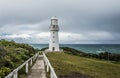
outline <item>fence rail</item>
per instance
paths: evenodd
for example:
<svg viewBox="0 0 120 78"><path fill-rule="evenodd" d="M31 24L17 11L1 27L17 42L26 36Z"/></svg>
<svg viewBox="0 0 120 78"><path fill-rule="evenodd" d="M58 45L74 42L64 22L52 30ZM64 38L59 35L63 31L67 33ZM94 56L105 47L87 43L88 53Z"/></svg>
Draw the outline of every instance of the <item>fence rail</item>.
<svg viewBox="0 0 120 78"><path fill-rule="evenodd" d="M32 66L33 62L34 61L35 61L39 54L40 53L36 53L33 57L30 58L17 68L7 75L5 78L18 78L18 71L24 66L25 66L26 72L27 73L28 73L29 61L31 66ZM54 69L50 63L46 55L45 54L44 52L43 55L42 55L44 59L45 66L47 67L46 70L48 73L50 70L50 78L57 78L57 76L54 70Z"/></svg>
<svg viewBox="0 0 120 78"><path fill-rule="evenodd" d="M33 61L35 61L39 54L40 53L36 53L33 57L30 58L17 68L14 70L4 78L9 78L13 77L14 78L18 78L18 71L24 66L26 66L26 73L28 73L29 61L31 66L32 66Z"/></svg>
<svg viewBox="0 0 120 78"><path fill-rule="evenodd" d="M44 52L43 55L46 68L47 66L46 71L49 72L50 70L50 78L57 78L57 76L54 70L54 69L50 63L46 55L45 54Z"/></svg>

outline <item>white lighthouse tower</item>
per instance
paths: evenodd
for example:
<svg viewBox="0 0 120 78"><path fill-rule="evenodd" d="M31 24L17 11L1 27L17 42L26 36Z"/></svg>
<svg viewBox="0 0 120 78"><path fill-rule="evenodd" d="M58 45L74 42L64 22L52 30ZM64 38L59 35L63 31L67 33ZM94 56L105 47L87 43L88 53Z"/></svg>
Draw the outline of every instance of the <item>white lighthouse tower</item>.
<svg viewBox="0 0 120 78"><path fill-rule="evenodd" d="M50 34L49 47L49 51L59 51L60 50L59 47L59 42L58 33L59 29L58 24L58 19L55 17L57 16L53 16L51 19L51 24L49 28L50 30Z"/></svg>

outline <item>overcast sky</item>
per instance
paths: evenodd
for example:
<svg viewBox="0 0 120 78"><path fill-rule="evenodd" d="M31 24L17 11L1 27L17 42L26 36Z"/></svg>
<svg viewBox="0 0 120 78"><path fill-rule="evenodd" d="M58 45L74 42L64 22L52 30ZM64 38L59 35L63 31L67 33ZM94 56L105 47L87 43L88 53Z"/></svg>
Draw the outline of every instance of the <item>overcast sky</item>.
<svg viewBox="0 0 120 78"><path fill-rule="evenodd" d="M35 43L48 43L49 41L49 34L50 18L53 16L57 16L57 17L59 21L59 28L60 26L59 37L60 43L69 44L75 43L76 44L106 44L120 44L120 0L0 0L0 39L2 39L15 40L16 42Z"/></svg>

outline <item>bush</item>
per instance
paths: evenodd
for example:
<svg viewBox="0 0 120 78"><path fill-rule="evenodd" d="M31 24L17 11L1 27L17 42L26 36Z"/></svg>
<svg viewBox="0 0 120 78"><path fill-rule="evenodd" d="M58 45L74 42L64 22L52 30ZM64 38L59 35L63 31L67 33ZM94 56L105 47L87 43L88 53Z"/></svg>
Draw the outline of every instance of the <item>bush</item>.
<svg viewBox="0 0 120 78"><path fill-rule="evenodd" d="M4 78L4 76L8 74L9 69L12 71L13 70L23 63L25 61L31 57L36 53L36 50L34 48L27 44L23 44L22 42L22 44L18 43L16 43L12 40L13 41L8 41L3 39L1 40L0 41L0 76L2 76L0 78L2 77L3 78Z"/></svg>
<svg viewBox="0 0 120 78"><path fill-rule="evenodd" d="M0 78L4 78L5 76L11 72L11 69L6 67L2 67L1 69L0 67Z"/></svg>

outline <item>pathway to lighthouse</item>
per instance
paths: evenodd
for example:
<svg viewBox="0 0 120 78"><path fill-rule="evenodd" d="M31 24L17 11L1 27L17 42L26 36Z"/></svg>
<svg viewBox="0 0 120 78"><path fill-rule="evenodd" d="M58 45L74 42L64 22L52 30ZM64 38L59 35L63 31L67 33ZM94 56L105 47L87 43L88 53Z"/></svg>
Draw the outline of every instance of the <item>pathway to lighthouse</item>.
<svg viewBox="0 0 120 78"><path fill-rule="evenodd" d="M27 78L46 78L45 68L44 65L43 56L41 55L39 55L36 61L36 62L31 69L28 75L27 74Z"/></svg>

